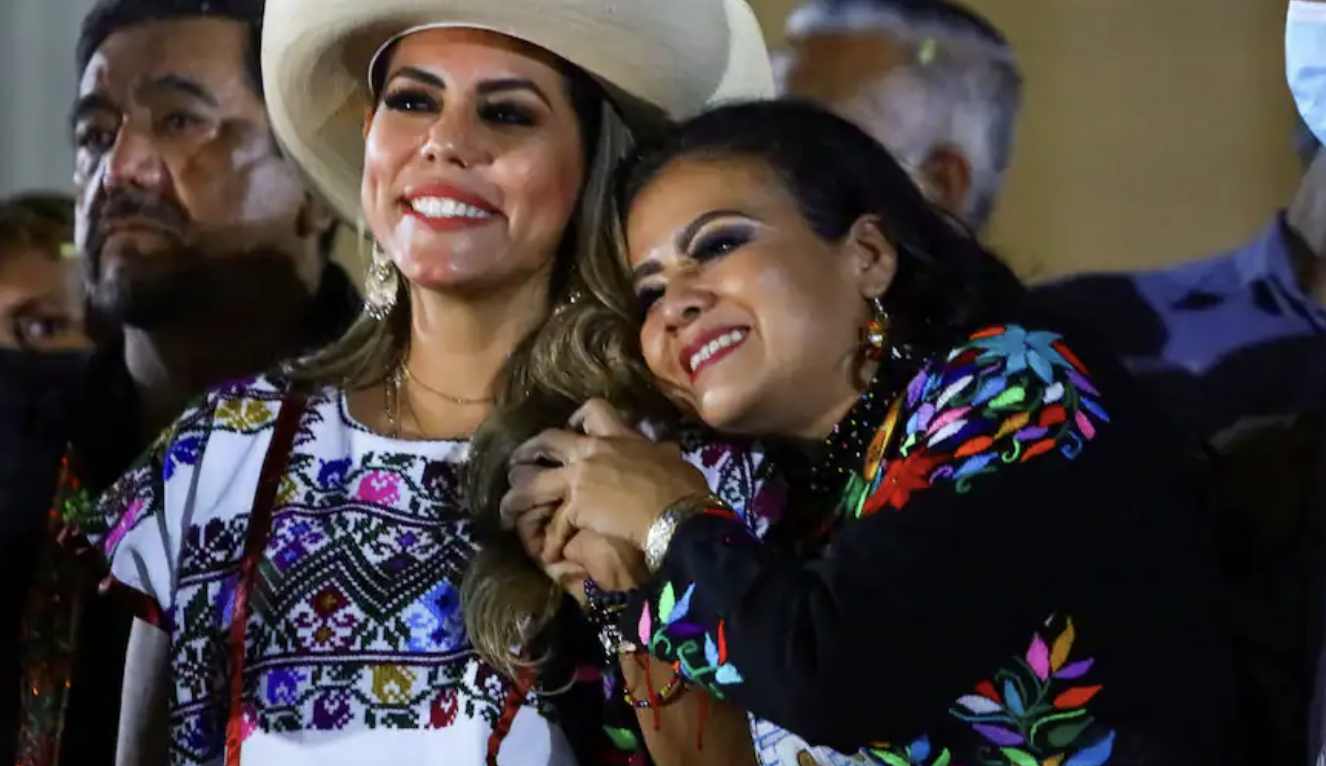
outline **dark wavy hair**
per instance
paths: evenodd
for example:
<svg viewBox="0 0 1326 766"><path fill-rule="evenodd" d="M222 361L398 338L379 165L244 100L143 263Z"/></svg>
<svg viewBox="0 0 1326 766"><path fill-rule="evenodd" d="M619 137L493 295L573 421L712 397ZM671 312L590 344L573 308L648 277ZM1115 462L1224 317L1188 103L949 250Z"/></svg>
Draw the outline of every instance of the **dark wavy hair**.
<svg viewBox="0 0 1326 766"><path fill-rule="evenodd" d="M10 245L37 246L52 258L60 258L62 246L73 241L74 230L74 200L70 195L52 192L29 192L0 200L0 260L2 260Z"/></svg>
<svg viewBox="0 0 1326 766"><path fill-rule="evenodd" d="M948 348L977 326L1002 321L1025 299L1028 290L999 257L983 246L961 222L929 202L889 151L854 124L810 102L790 99L736 104L719 108L687 121L659 143L644 147L619 172L619 208L627 216L635 199L664 169L680 161L748 159L762 164L773 171L795 198L808 225L824 240L837 241L864 215L879 218L881 231L897 251L897 272L882 301L890 316L890 340L924 354Z"/></svg>
<svg viewBox="0 0 1326 766"><path fill-rule="evenodd" d="M785 182L813 230L827 240L841 239L861 216L874 215L898 252L897 274L883 300L891 315L891 338L912 348L918 359L948 349L979 325L1006 320L1026 292L1012 272L957 221L930 204L887 151L857 127L807 103L784 101L725 106L681 125L659 142L638 152L620 168L617 183L617 208L624 217L638 194L667 167L677 161L748 159L766 164ZM513 534L497 532L509 454L523 440L547 428L562 427L578 400L600 395L635 417L647 417L667 434L680 422L677 411L660 409L661 394L636 357L607 388L583 391L574 398L566 385L550 397L533 390L502 415L501 428L487 430L471 465L470 500L484 538L484 550L473 560L462 589L462 611L475 648L495 666L512 675L522 666L537 666L555 647L544 632L563 603L560 588L545 577L524 555ZM596 339L639 356L638 323L608 321L606 312ZM617 272L606 297L614 307L633 304L624 245L611 255L617 262L598 266ZM563 371L565 380L595 380L593 375L578 376L573 362ZM536 651L516 659L511 647L531 647Z"/></svg>

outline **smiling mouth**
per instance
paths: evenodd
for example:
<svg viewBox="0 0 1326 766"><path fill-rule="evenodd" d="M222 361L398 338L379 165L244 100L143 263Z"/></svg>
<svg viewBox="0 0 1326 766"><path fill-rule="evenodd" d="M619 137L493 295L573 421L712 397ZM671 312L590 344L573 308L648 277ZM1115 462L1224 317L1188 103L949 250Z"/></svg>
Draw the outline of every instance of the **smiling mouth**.
<svg viewBox="0 0 1326 766"><path fill-rule="evenodd" d="M500 218L501 213L453 198L437 196L420 196L403 200L401 206L406 215L413 217L431 230L442 233L466 230L488 226Z"/></svg>
<svg viewBox="0 0 1326 766"><path fill-rule="evenodd" d="M711 340L702 347L692 353L687 361L687 367L692 380L696 379L702 370L714 364L738 348L748 335L748 329L734 329L723 333Z"/></svg>
<svg viewBox="0 0 1326 766"><path fill-rule="evenodd" d="M419 216L428 219L450 219L459 218L481 220L494 217L496 213L454 199L442 197L418 197L405 200L406 207Z"/></svg>

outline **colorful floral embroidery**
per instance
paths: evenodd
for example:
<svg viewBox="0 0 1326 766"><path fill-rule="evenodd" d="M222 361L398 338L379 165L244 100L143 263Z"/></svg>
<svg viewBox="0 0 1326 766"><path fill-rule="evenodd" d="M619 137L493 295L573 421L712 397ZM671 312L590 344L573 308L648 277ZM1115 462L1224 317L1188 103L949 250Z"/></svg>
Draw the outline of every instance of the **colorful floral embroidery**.
<svg viewBox="0 0 1326 766"><path fill-rule="evenodd" d="M706 631L704 626L688 619L691 600L696 590L696 584L689 584L680 595L672 583L666 583L661 589L652 614L650 604L645 604L639 620L638 633L641 643L647 646L651 654L657 657L674 657L677 670L690 682L703 686L718 699L724 698L722 687L742 683L743 679L739 671L728 660L724 620L720 619L713 631ZM723 509L705 509L704 514L725 519L745 530L746 522L739 514Z"/></svg>
<svg viewBox="0 0 1326 766"><path fill-rule="evenodd" d="M639 636L655 656L676 657L676 668L687 680L703 686L719 699L723 698L721 687L740 683L744 680L735 667L728 662L724 621L720 620L712 633L706 631L701 625L687 621L690 602L697 586L690 584L678 599L673 584L669 583L662 588L657 604L657 617L652 617L649 607L642 610L639 626Z"/></svg>
<svg viewBox="0 0 1326 766"><path fill-rule="evenodd" d="M987 680L976 685L974 693L958 698L952 714L970 724L975 732L998 749L1000 757L983 761L991 766L1042 766L1099 766L1107 762L1112 751L1115 732L1098 727L1085 706L1103 689L1100 685L1080 683L1095 662L1089 658L1070 661L1070 653L1077 634L1069 618L1052 642L1048 643L1037 633L1025 654Z"/></svg>
<svg viewBox="0 0 1326 766"><path fill-rule="evenodd" d="M915 493L941 482L950 482L958 493L966 493L974 477L996 471L1002 465L1023 462L1056 449L1066 458L1074 458L1108 418L1082 364L1055 333L1007 326L987 329L973 335L969 343L952 351L944 361L922 370L908 385L905 400L908 415L895 456L885 457L887 446L895 437L899 417L896 405L872 442L865 471L850 482L842 506L854 517L870 516L886 508L902 509Z"/></svg>
<svg viewBox="0 0 1326 766"><path fill-rule="evenodd" d="M923 736L905 747L893 748L883 745L865 749L863 753L868 757L871 763L883 764L887 766L949 766L953 760L949 749L932 747L929 737Z"/></svg>
<svg viewBox="0 0 1326 766"><path fill-rule="evenodd" d="M217 426L224 430L240 433L256 433L271 425L276 418L276 403L240 397L236 398L226 397L217 403L214 415Z"/></svg>
<svg viewBox="0 0 1326 766"><path fill-rule="evenodd" d="M413 450L370 434L349 419L338 391L328 389L309 400L278 496L268 543L248 609L244 734L253 740L272 733L354 732L361 729L428 730L465 728L454 736L469 740L493 730L511 693L509 682L477 658L465 633L457 584L475 549L464 494L464 444L416 443ZM228 627L233 616L236 566L244 546L254 483L282 392L272 381L262 379L227 385L190 412L98 503L100 545L132 552L133 562L117 571L136 586L161 598L172 634L171 763L177 765L212 763L223 753L227 711ZM734 450L710 449L697 461L715 485L749 486L754 465ZM533 740L503 745L502 762L567 762L558 738L535 734ZM173 563L161 538L161 517L186 520ZM612 727L603 737L636 752L640 741L629 727ZM530 694L525 704L551 719L553 697ZM429 741L443 753L450 747L445 736L432 733ZM618 752L608 762L644 761Z"/></svg>

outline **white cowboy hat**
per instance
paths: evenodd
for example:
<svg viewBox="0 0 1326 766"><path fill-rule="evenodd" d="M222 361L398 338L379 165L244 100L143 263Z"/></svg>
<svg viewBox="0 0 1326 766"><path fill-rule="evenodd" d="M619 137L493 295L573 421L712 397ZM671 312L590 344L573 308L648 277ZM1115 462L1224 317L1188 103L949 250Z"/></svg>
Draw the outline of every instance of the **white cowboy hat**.
<svg viewBox="0 0 1326 766"><path fill-rule="evenodd" d="M370 102L369 64L384 44L414 29L441 26L486 29L536 45L583 69L603 84L628 117L645 105L675 120L691 117L718 103L771 97L774 89L771 65L760 27L745 0L267 0L261 53L264 87L271 124L283 148L346 221L358 218L364 142L363 124Z"/></svg>

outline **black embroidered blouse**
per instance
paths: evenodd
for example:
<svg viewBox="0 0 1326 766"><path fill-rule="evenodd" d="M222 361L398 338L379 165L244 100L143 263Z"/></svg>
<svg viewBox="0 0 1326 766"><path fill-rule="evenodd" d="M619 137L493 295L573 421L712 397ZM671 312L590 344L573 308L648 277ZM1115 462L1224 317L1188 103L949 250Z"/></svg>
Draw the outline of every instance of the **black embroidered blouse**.
<svg viewBox="0 0 1326 766"><path fill-rule="evenodd" d="M1180 437L1156 417L1112 359L1071 348L1059 333L1008 324L975 332L965 343L924 365L877 426L862 466L849 477L837 510L838 525L810 556L778 554L761 536L768 523L749 512L693 516L678 528L657 580L624 619L621 627L695 684L751 712L756 749L765 766L878 763L894 766L1125 766L1223 763L1234 756L1229 646L1217 608L1217 569L1208 535L1207 496Z"/></svg>

